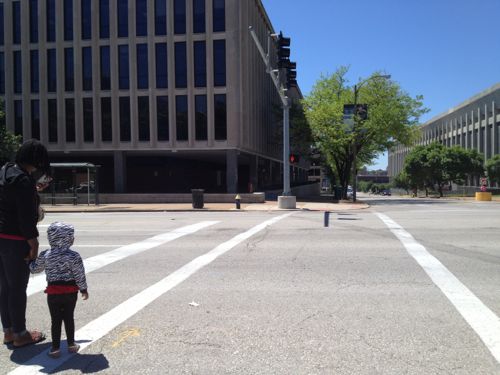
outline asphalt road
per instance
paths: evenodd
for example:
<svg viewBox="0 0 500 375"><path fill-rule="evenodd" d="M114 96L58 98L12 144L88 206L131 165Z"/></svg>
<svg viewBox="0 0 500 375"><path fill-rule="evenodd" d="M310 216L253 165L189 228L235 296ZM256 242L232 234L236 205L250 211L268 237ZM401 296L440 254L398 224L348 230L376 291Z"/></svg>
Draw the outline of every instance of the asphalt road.
<svg viewBox="0 0 500 375"><path fill-rule="evenodd" d="M80 354L55 361L45 356L50 344L50 320L40 277L31 277L28 304L28 326L42 329L49 334L48 341L16 352L3 347L0 352L0 373L59 372L63 373L152 374L499 374L500 325L500 204L384 197L366 198L373 207L365 210L331 213L329 227L324 227L324 212L300 211L288 212L217 212L48 214L40 227L42 244L46 244L45 233L47 225L56 220L74 223L77 234L75 248L86 260L90 299L86 301L79 300L75 314L77 338L84 347Z"/></svg>

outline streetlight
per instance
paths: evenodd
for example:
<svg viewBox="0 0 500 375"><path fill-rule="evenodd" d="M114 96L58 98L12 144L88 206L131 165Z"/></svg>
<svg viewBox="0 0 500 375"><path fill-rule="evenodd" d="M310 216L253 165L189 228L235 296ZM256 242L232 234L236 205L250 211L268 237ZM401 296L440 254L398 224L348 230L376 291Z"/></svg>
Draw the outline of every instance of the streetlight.
<svg viewBox="0 0 500 375"><path fill-rule="evenodd" d="M354 85L354 114L353 118L354 122L353 129L354 138L353 143L353 169L352 176L353 180L352 184L353 190L353 203L356 202L357 178L357 168L356 164L357 156L357 142L356 125L358 114L357 115L358 99L358 95L359 91L363 85L372 80L380 78L386 79L390 79L392 75L376 75L368 78L364 80L359 83Z"/></svg>

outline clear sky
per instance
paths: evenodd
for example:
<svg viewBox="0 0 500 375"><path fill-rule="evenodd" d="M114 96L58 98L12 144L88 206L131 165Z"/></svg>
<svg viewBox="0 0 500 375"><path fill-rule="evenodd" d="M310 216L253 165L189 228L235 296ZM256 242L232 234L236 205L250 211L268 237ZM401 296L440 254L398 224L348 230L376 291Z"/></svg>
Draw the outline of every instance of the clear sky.
<svg viewBox="0 0 500 375"><path fill-rule="evenodd" d="M262 0L275 29L292 38L292 61L297 61L298 82L304 95L308 94L321 75L333 73L341 64L350 66L349 80L352 84L378 70L386 72L411 95L423 94L425 106L431 110L420 120L423 122L451 108L500 81L500 0ZM382 155L369 169L385 168L387 164L387 155Z"/></svg>

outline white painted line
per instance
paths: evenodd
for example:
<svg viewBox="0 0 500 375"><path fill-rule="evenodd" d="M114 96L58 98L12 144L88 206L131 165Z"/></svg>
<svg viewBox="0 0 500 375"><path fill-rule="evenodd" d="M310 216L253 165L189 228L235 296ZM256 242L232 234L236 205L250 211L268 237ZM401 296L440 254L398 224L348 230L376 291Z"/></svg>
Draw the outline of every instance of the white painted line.
<svg viewBox="0 0 500 375"><path fill-rule="evenodd" d="M223 243L207 253L196 258L160 281L132 297L83 327L74 334L80 345L82 350L101 338L113 329L134 315L145 307L170 290L216 259L255 234L281 220L293 214L292 212L271 219L259 224ZM18 367L8 374L15 374L24 375L29 374L50 373L74 356L76 354L63 354L63 356L57 359L52 359L47 356L47 349L41 353Z"/></svg>
<svg viewBox="0 0 500 375"><path fill-rule="evenodd" d="M407 251L417 262L451 302L466 321L478 335L497 361L500 363L500 318L486 306L437 259L428 252L425 247L415 240L412 235L386 215L379 213L375 213L387 226L391 231L401 242L405 247Z"/></svg>
<svg viewBox="0 0 500 375"><path fill-rule="evenodd" d="M164 244L179 238L196 232L211 225L218 223L218 221L204 221L199 223L182 227L147 239L139 242L123 246L105 253L88 258L83 260L86 272L89 273L115 262ZM46 278L44 274L31 277L28 285L27 294L29 296L45 289L46 285Z"/></svg>

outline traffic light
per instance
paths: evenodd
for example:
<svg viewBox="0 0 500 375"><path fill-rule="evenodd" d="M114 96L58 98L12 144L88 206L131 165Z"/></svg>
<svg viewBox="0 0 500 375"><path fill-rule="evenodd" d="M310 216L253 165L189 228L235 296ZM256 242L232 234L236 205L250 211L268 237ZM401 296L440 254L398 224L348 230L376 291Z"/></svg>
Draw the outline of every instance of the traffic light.
<svg viewBox="0 0 500 375"><path fill-rule="evenodd" d="M289 155L289 162L292 164L298 163L300 158L299 159L299 155L295 154L294 155L293 153Z"/></svg>
<svg viewBox="0 0 500 375"><path fill-rule="evenodd" d="M282 32L279 33L277 40L277 44L276 48L277 52L277 56L278 68L281 69L286 67L286 65L289 61L290 53L290 49L291 39L283 36Z"/></svg>
<svg viewBox="0 0 500 375"><path fill-rule="evenodd" d="M297 82L296 78L297 76L296 67L296 63L294 62L289 62L288 66L286 69L286 82L287 88L295 87L297 86Z"/></svg>
<svg viewBox="0 0 500 375"><path fill-rule="evenodd" d="M359 119L363 121L368 119L368 105L366 104L357 104L355 109L355 115L359 117Z"/></svg>

